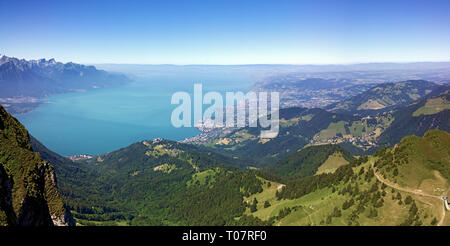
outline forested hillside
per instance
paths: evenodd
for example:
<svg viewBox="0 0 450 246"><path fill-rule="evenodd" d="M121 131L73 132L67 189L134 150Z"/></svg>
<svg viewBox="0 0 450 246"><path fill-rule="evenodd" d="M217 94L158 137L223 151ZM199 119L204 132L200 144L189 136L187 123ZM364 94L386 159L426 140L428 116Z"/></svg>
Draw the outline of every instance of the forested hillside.
<svg viewBox="0 0 450 246"><path fill-rule="evenodd" d="M450 225L450 217L445 210L444 201L440 198L449 194L449 185L448 168L450 164L449 159L449 146L450 134L444 131L434 130L426 133L423 138L413 136L404 138L398 145L389 149L382 148L373 156L364 156L352 161L347 165L341 166L333 173L328 173L292 179L280 179L283 184L279 181L267 180L263 192L252 195L247 199L257 205L251 209L247 209L246 214L255 216L266 222L275 225L424 225Z"/></svg>
<svg viewBox="0 0 450 246"><path fill-rule="evenodd" d="M66 208L58 191L56 185L57 180L52 165L42 159L38 153L33 153L29 140L29 135L26 129L0 105L0 204L0 225L17 225L28 226L73 225L74 223L70 213Z"/></svg>

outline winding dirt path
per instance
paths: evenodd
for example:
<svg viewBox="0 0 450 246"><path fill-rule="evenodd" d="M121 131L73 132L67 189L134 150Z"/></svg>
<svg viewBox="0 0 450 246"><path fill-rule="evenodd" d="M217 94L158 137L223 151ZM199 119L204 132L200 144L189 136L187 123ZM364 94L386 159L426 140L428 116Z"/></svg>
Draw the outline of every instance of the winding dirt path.
<svg viewBox="0 0 450 246"><path fill-rule="evenodd" d="M306 210L303 206L302 209L307 215L308 217L308 219L311 225L314 225L313 220L312 222L311 214L307 213L309 212L307 211Z"/></svg>
<svg viewBox="0 0 450 246"><path fill-rule="evenodd" d="M443 201L440 196L433 195L427 194L420 190L407 188L399 186L400 185L391 182L385 179L379 174L377 173L375 168L374 165L374 161L372 161L371 165L375 176L379 181L392 188L405 192L421 196L439 199L439 201L443 202ZM444 206L442 206L442 214L441 218L437 224L437 226L441 226L443 223L446 215L446 211Z"/></svg>

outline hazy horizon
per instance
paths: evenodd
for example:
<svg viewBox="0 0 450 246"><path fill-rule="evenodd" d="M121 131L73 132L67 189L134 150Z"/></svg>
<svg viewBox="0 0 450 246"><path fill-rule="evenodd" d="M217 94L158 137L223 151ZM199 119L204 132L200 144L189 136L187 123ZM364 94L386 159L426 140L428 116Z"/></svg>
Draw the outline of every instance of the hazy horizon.
<svg viewBox="0 0 450 246"><path fill-rule="evenodd" d="M180 64L174 63L115 63L111 62L97 63L86 63L78 62L74 60L66 61L61 61L53 57L38 57L30 58L18 57L12 54L5 54L0 52L0 57L4 55L11 58L16 58L20 60L24 59L29 61L34 60L46 59L45 60L55 59L56 62L61 62L66 63L70 62L87 65L119 65L154 66L343 66L362 65L391 64L398 65L409 64L432 63L450 63L450 59L448 60L436 61L403 61L391 61L369 62L342 63L232 63L228 64L212 63L211 64L193 63Z"/></svg>

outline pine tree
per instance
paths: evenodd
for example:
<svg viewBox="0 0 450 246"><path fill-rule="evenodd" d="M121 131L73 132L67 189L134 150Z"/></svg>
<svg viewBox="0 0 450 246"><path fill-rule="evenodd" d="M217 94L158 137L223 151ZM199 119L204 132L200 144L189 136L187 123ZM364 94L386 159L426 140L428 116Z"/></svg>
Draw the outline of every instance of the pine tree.
<svg viewBox="0 0 450 246"><path fill-rule="evenodd" d="M410 204L412 202L412 198L409 194L405 199L404 203L406 204Z"/></svg>

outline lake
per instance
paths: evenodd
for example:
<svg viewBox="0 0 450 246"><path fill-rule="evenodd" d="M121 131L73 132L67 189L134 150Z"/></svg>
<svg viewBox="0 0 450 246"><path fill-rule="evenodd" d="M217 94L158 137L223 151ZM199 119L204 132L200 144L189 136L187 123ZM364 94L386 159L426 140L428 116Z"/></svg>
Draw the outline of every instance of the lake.
<svg viewBox="0 0 450 246"><path fill-rule="evenodd" d="M172 140L182 140L200 133L196 128L176 128L171 125L170 119L172 111L177 106L170 103L172 94L178 91L185 91L192 93L194 83L203 83L203 93L210 91L246 91L251 86L253 79L245 73L230 71L209 71L205 70L171 71L164 70L160 72L152 72L134 78L134 82L123 86L103 89L96 89L85 92L59 94L43 99L43 104L28 113L15 115L23 123L30 133L50 149L62 155L87 154L93 155L105 153L125 147L135 142L159 137Z"/></svg>

